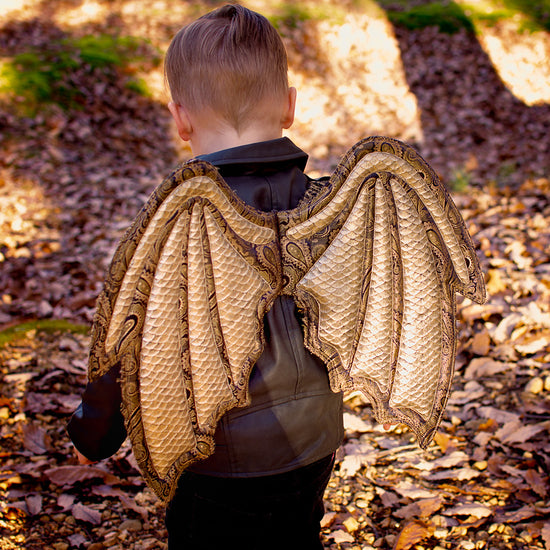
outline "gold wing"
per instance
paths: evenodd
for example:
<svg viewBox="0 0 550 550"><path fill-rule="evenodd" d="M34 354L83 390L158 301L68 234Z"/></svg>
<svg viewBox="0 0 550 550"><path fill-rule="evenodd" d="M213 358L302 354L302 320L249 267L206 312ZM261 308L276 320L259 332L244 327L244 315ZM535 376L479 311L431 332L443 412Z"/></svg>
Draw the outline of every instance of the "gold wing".
<svg viewBox="0 0 550 550"><path fill-rule="evenodd" d="M326 362L332 389L336 391L360 389L371 401L376 419L381 423L403 422L412 428L424 449L432 439L446 404L452 379L456 344L455 327L456 291L478 302L485 302L485 286L473 245L459 212L432 169L413 149L394 139L373 136L356 144L337 167L328 185L312 188L303 202L295 210L279 213L279 219L285 286L283 292L294 296L305 317L305 345Z"/></svg>
<svg viewBox="0 0 550 550"><path fill-rule="evenodd" d="M254 210L237 198L213 167L206 163L192 162L183 166L157 188L123 238L113 258L103 291L99 297L93 326L88 378L94 380L120 362L125 423L137 461L144 476L160 498L169 500L181 472L192 463L210 455L214 448L213 436L218 419L230 408L247 404L248 375L263 349L263 317L278 293L282 284L275 215Z"/></svg>

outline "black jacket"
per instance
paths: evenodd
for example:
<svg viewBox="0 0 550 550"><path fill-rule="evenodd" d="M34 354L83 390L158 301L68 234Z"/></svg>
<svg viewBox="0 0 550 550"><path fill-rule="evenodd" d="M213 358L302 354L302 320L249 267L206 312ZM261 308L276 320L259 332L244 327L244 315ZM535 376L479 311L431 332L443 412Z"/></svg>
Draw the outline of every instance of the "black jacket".
<svg viewBox="0 0 550 550"><path fill-rule="evenodd" d="M331 392L324 363L304 348L300 317L291 297L278 297L264 319L265 349L251 373L249 387L251 406L229 411L219 422L215 437L216 451L211 457L193 466L191 470L205 474L228 477L243 477L269 475L285 472L309 464L330 454L339 446L343 437L342 396ZM238 196L255 208L266 211L288 210L296 207L306 190L310 179L303 173L308 156L285 137L229 149L198 157L213 164ZM78 450L90 459L102 459L116 452L126 435L120 410L120 390L117 380L119 374L115 368L98 380L87 385L81 404L71 419L68 428L69 434Z"/></svg>

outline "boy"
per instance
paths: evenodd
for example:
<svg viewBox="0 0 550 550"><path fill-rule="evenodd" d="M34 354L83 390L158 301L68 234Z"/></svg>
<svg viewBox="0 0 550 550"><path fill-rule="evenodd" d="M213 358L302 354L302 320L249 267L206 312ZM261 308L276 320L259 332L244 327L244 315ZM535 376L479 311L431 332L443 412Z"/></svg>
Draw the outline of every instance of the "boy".
<svg viewBox="0 0 550 550"><path fill-rule="evenodd" d="M250 406L231 410L219 420L215 437L216 449L213 455L184 472L166 514L170 550L187 548L304 549L322 548L319 538L323 494L331 473L335 451L343 439L342 396L331 391L325 364L305 349L299 315L291 296L279 296L264 319L265 348L252 371L249 382ZM293 124L296 90L288 86L286 53L279 35L264 17L239 5L227 5L208 14L178 32L167 51L165 69L172 97L169 107L181 138L190 143L194 155L213 164L236 194L254 208L266 211L295 209L311 182L303 172L308 157L281 133ZM81 463L104 459L117 451L126 436L121 410L120 368L118 364L96 381L88 383L82 403L67 426Z"/></svg>

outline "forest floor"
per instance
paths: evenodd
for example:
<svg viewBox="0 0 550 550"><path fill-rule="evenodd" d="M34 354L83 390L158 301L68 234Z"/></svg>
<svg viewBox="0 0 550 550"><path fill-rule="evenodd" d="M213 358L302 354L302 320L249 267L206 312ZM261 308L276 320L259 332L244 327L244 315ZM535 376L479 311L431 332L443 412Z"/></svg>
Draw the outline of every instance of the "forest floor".
<svg viewBox="0 0 550 550"><path fill-rule="evenodd" d="M289 53L292 83L299 89L298 121L288 136L312 155L307 169L314 175L329 172L347 148L363 136L383 133L413 143L449 187L475 243L487 283L489 301L481 306L459 299L456 373L446 413L436 438L426 451L421 450L408 430L398 426L387 432L373 422L368 405L359 394L348 395L345 406L346 437L327 491L323 535L326 548L362 550L380 549L543 549L550 550L550 99L543 96L550 87L550 36L544 32L525 34L503 22L476 36L465 31L447 35L432 27L414 31L393 27L378 13L356 13L350 10L344 21L310 20L280 27ZM111 459L87 468L77 465L64 428L86 382L88 330L106 266L121 235L154 187L191 152L177 142L165 105L166 99L156 52L163 51L176 29L217 2L157 2L146 8L138 1L31 0L0 17L0 56L6 59L32 48L45 49L58 40L111 33L147 37L140 65L107 74L76 69L70 76L82 93L84 109L64 110L54 105L25 116L4 102L0 109L0 549L165 549L164 509L144 483L127 444ZM144 97L128 86L128 74L143 76L151 91Z"/></svg>

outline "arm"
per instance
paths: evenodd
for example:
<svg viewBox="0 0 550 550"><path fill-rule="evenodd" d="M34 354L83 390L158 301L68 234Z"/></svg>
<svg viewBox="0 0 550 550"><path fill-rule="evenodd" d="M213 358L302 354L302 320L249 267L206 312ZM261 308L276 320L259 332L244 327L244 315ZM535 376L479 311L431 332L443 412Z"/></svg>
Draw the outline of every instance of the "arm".
<svg viewBox="0 0 550 550"><path fill-rule="evenodd" d="M71 418L67 427L69 435L76 449L79 462L85 464L104 459L112 455L120 448L126 436L123 418L120 408L121 404L121 389L118 380L121 368L117 365L93 382L88 383L82 397L82 402Z"/></svg>

